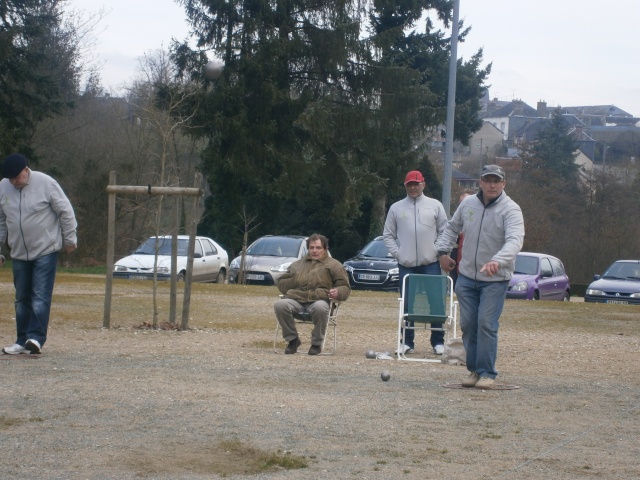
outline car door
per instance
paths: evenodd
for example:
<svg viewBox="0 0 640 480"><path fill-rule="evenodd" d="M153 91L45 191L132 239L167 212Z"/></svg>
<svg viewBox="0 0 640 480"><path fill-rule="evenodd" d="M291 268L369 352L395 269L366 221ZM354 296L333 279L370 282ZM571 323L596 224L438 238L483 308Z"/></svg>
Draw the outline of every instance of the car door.
<svg viewBox="0 0 640 480"><path fill-rule="evenodd" d="M200 239L196 238L195 242L193 264L192 281L199 282L206 281L207 275L207 263L206 259L204 255L202 244Z"/></svg>
<svg viewBox="0 0 640 480"><path fill-rule="evenodd" d="M219 272L222 264L222 260L217 249L207 238L201 239L204 253L204 259L206 263L206 281L212 282L216 279Z"/></svg>
<svg viewBox="0 0 640 480"><path fill-rule="evenodd" d="M563 300L567 289L569 286L569 280L567 275L562 264L558 259L554 258L550 258L550 262L552 266L556 289L556 293L553 299Z"/></svg>
<svg viewBox="0 0 640 480"><path fill-rule="evenodd" d="M540 259L540 271L539 275L538 288L541 300L552 300L557 294L557 283L553 276L553 270L549 258L544 257Z"/></svg>

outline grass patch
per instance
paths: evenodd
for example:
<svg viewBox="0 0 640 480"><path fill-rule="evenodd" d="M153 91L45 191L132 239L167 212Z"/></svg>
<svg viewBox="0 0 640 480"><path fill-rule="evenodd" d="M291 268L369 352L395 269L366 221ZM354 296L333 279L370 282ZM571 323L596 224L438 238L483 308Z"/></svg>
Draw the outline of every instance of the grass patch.
<svg viewBox="0 0 640 480"><path fill-rule="evenodd" d="M41 417L19 418L4 416L6 415L0 415L0 430L6 429L15 426L24 424L30 422L41 422L45 420Z"/></svg>
<svg viewBox="0 0 640 480"><path fill-rule="evenodd" d="M188 446L172 447L155 452L151 449L146 449L141 452L131 452L125 462L142 477L148 477L161 474L181 477L187 473L199 475L216 475L224 478L239 475L253 475L284 470L295 470L309 467L305 457L282 451L270 452L257 448L247 443L236 440L225 440L211 446ZM171 455L166 455L166 451L171 451Z"/></svg>

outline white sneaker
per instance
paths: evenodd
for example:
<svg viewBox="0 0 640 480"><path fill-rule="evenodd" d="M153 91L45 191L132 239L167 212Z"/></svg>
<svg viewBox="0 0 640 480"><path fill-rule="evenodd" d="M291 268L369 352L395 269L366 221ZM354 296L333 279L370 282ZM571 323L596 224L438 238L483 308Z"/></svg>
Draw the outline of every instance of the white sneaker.
<svg viewBox="0 0 640 480"><path fill-rule="evenodd" d="M8 347L4 347L2 350L3 353L12 355L19 354L24 354L28 353L27 349L22 346L18 344L15 344Z"/></svg>
<svg viewBox="0 0 640 480"><path fill-rule="evenodd" d="M410 347L407 345L403 345L400 350L401 350L403 354L410 354L414 353L414 349ZM397 351L396 349L395 354L398 355L398 350Z"/></svg>
<svg viewBox="0 0 640 480"><path fill-rule="evenodd" d="M32 339L28 339L25 344L25 348L32 354L39 354L41 349L41 347L40 343L36 340Z"/></svg>
<svg viewBox="0 0 640 480"><path fill-rule="evenodd" d="M444 346L441 344L439 344L434 347L434 351L436 355L442 355L444 352Z"/></svg>

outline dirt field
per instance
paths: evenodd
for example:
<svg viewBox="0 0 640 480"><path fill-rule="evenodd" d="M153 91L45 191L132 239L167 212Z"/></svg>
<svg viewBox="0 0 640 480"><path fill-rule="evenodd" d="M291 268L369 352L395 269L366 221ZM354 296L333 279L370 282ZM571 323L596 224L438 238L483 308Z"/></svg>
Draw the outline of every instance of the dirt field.
<svg viewBox="0 0 640 480"><path fill-rule="evenodd" d="M133 328L151 320L151 283L121 281L114 283L111 328L103 330L104 279L60 274L55 290L49 339L40 357L0 355L2 386L0 397L0 478L91 479L202 479L206 478L263 479L543 479L640 479L640 307L553 302L508 302L501 323L497 381L519 389L490 391L443 387L460 382L466 375L466 367L366 359L366 350L390 351L394 350L397 294L356 291L341 309L337 356L308 357L309 331L304 331L299 355L275 354L272 347L275 325L272 306L278 292L273 288L224 285L194 285L189 332ZM10 345L15 339L12 284L9 270L0 272L0 343ZM167 320L167 284L161 286L161 321ZM425 354L429 345L424 333L418 333L417 355ZM380 372L389 370L392 380L382 383Z"/></svg>

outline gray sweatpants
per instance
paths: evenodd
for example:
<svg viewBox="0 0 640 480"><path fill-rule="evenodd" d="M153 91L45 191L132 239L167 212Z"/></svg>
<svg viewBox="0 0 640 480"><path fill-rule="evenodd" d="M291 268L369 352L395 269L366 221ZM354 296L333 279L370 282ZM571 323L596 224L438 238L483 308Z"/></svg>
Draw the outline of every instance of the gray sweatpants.
<svg viewBox="0 0 640 480"><path fill-rule="evenodd" d="M314 325L311 337L311 341L312 345L321 346L324 340L324 335L327 328L329 313L329 303L323 300L307 303L301 303L295 300L284 298L277 301L274 306L275 313L282 330L285 341L289 342L295 339L298 335L294 319L301 319L305 318L301 313L308 312L310 318Z"/></svg>

